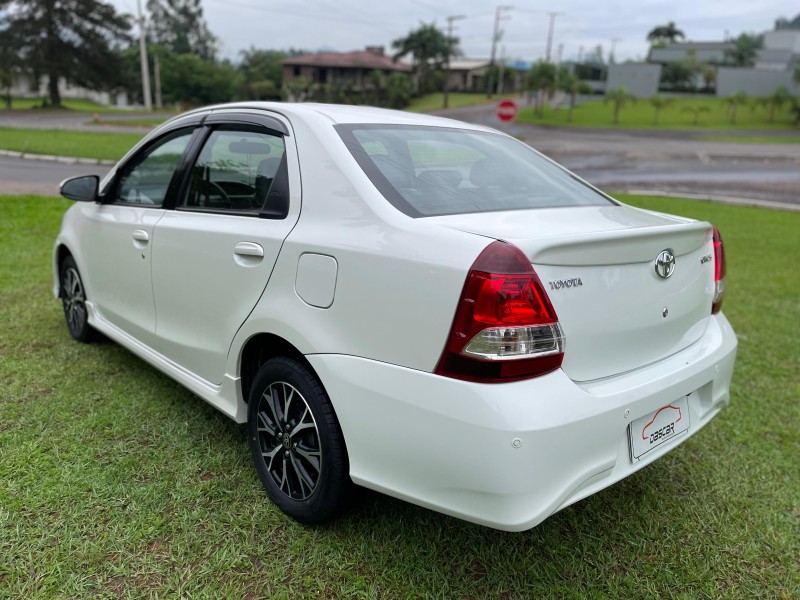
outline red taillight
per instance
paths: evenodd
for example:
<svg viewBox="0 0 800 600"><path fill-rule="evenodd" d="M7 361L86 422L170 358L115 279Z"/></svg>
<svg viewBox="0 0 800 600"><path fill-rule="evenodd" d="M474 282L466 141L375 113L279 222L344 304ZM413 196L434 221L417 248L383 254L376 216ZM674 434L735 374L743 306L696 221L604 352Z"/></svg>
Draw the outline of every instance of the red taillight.
<svg viewBox="0 0 800 600"><path fill-rule="evenodd" d="M563 359L564 339L556 314L542 285L527 257L515 246L501 242L493 242L478 257L468 274L445 349L435 371L437 374L460 379L484 382L502 382L529 378L552 371L560 367Z"/></svg>
<svg viewBox="0 0 800 600"><path fill-rule="evenodd" d="M712 236L714 251L714 282L715 284L714 297L712 305L712 314L716 314L720 311L725 291L725 282L726 266L723 240L719 231L716 227L713 227L713 236Z"/></svg>

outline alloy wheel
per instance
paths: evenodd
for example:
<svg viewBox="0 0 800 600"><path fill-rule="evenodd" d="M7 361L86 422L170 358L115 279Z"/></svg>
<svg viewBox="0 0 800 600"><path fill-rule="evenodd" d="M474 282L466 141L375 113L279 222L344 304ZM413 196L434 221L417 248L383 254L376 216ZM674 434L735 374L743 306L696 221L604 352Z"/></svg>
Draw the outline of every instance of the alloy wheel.
<svg viewBox="0 0 800 600"><path fill-rule="evenodd" d="M302 501L311 497L316 489L320 479L322 454L319 433L314 417L304 397L294 386L285 382L275 382L268 386L259 399L257 426L258 445L267 470L275 485L287 496L293 500Z"/></svg>

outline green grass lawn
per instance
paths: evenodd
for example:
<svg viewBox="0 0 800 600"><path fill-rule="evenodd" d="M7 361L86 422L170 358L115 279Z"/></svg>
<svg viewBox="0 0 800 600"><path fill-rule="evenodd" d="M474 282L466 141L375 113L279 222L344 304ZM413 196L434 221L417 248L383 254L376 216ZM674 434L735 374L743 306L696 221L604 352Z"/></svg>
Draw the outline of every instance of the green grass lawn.
<svg viewBox="0 0 800 600"><path fill-rule="evenodd" d="M68 110L77 112L100 113L125 113L130 111L125 109L121 109L99 104L85 99L62 99L62 108L55 109L50 107L42 109L42 98L13 98L12 103L12 110L29 110L33 109L42 110ZM6 109L4 102L0 104L0 108Z"/></svg>
<svg viewBox="0 0 800 600"><path fill-rule="evenodd" d="M739 356L732 389L732 405L708 426L672 453L615 486L569 507L527 533L504 533L473 525L373 493L363 493L352 508L332 525L308 529L289 520L267 501L250 461L244 430L114 343L80 345L69 338L58 302L51 296L50 251L67 201L54 197L0 197L0 496L0 598L115 598L119 597L268 598L656 598L798 598L800 594L800 379L800 280L791 260L800 253L800 214L672 199L626 197L622 199L648 208L710 220L723 230L728 260L728 294L723 308L739 334Z"/></svg>
<svg viewBox="0 0 800 600"><path fill-rule="evenodd" d="M659 114L658 123L653 123L655 111L647 98L628 103L619 111L619 125L613 125L613 102L606 103L602 98L589 98L574 109L572 123L567 123L567 107L554 110L545 106L543 118L536 116L532 107L521 109L518 119L520 122L549 125L588 127L608 127L650 129L722 129L726 130L745 129L785 129L796 130L788 105L784 106L782 110L776 111L774 124L769 122L767 109L763 107L752 109L748 106L740 106L737 111L736 123L731 125L729 114L723 98L709 97L699 97L691 99L683 98L676 99L673 105L662 109ZM698 114L698 124L694 124L695 114L686 111L687 107L705 107L709 110Z"/></svg>
<svg viewBox="0 0 800 600"><path fill-rule="evenodd" d="M425 112L435 110L443 109L443 93L433 93L417 98L412 99L410 104L405 110L412 112ZM477 93L451 92L449 95L449 107L452 108L463 106L468 106L488 102L492 101L487 99L485 94Z"/></svg>
<svg viewBox="0 0 800 600"><path fill-rule="evenodd" d="M121 133L87 132L64 130L48 130L32 129L0 128L0 149L38 154L114 160L118 160L136 143L144 136L140 133Z"/></svg>

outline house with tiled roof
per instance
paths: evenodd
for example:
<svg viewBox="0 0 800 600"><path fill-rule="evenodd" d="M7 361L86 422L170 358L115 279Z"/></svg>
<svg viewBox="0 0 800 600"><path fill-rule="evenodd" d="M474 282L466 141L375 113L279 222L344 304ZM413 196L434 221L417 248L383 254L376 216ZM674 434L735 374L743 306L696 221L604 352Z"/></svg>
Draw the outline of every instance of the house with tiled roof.
<svg viewBox="0 0 800 600"><path fill-rule="evenodd" d="M370 77L373 71L377 70L387 75L396 72L410 73L411 68L410 64L395 61L386 55L382 46L369 46L364 51L341 52L320 52L312 54L291 57L283 60L283 81L287 82L302 77L315 84L328 85L351 85L354 90L363 90L369 87Z"/></svg>

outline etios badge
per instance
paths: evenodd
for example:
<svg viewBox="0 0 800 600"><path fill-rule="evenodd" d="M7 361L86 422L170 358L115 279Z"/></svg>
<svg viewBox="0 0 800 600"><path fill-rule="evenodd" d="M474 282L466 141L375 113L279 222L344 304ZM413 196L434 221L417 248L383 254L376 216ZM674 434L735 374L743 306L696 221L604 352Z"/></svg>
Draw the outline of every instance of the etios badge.
<svg viewBox="0 0 800 600"><path fill-rule="evenodd" d="M666 279L670 277L673 273L675 268L675 257L673 251L670 249L666 249L661 251L655 260L654 266L655 272L659 278Z"/></svg>

